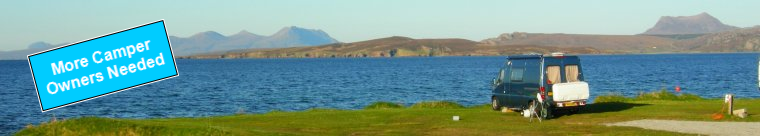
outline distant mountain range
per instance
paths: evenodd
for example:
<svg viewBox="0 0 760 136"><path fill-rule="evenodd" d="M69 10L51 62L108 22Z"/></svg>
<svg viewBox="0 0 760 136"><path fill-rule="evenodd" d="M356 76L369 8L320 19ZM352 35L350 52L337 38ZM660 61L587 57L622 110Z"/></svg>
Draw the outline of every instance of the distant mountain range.
<svg viewBox="0 0 760 136"><path fill-rule="evenodd" d="M242 31L234 35L228 36L224 36L214 31L210 31L199 33L187 38L183 38L172 36L170 38L173 48L177 56L182 56L207 53L228 51L241 49L264 48L280 48L304 46L322 45L335 43L339 42L328 35L328 34L321 30L307 29L292 26L283 28L276 33L270 36L263 36L254 34L246 31Z"/></svg>
<svg viewBox="0 0 760 136"><path fill-rule="evenodd" d="M690 16L679 16L675 17L671 16L664 16L659 19L655 26L642 33L644 35L671 35L694 34L704 34L720 32L738 29L740 28L724 24L716 18L704 12L698 15Z"/></svg>
<svg viewBox="0 0 760 136"><path fill-rule="evenodd" d="M583 54L616 53L658 53L681 52L737 52L760 51L760 27L752 28L740 28L724 24L707 13L702 13L694 16L662 17L655 26L643 34L637 35L600 35L527 33L523 32L505 33L494 38L490 38L477 42L461 39L413 39L405 37L391 37L352 43L341 43L310 47L301 47L274 49L264 49L240 50L222 53L190 56L186 58L268 58L291 57L388 57L411 56L469 56L492 55L505 55L514 54L560 52Z"/></svg>
<svg viewBox="0 0 760 136"><path fill-rule="evenodd" d="M701 52L751 52L760 51L760 26L749 28L740 28L724 24L707 13L702 13L695 16L661 17L654 27L639 35L602 35L527 33L523 32L505 33L493 38L485 39L479 42L462 39L414 39L406 37L397 36L351 43L340 43L321 30L306 29L297 27L285 27L275 34L268 36L258 35L245 31L229 36L225 36L213 31L204 32L185 38L170 36L174 52L182 58L269 58L292 57L389 57L412 56L471 56L561 52L580 54L639 53ZM28 54L58 46L39 42L31 45L24 50L0 52L0 59L24 59Z"/></svg>
<svg viewBox="0 0 760 136"><path fill-rule="evenodd" d="M225 36L213 31L202 32L186 38L170 36L173 50L176 56L182 56L217 52L221 52L240 49L265 48L279 48L305 46L310 46L337 43L338 41L331 37L322 30L308 29L292 26L283 28L276 33L270 36L263 36L254 34L246 31L242 31L236 34L229 36ZM57 44L55 45L43 42L37 42L29 45L27 49L12 51L0 51L0 59L26 59L27 55L67 44Z"/></svg>
<svg viewBox="0 0 760 136"><path fill-rule="evenodd" d="M27 55L35 53L49 49L60 46L68 44L69 43L59 44L55 44L55 45L43 42L36 42L29 45L28 45L27 49L18 50L12 51L0 51L0 60L22 60L20 59L26 60Z"/></svg>

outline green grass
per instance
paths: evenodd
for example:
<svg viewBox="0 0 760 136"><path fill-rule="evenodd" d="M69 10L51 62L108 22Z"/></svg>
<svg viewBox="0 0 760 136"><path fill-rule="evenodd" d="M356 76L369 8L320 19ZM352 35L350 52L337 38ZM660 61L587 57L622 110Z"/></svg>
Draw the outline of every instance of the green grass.
<svg viewBox="0 0 760 136"><path fill-rule="evenodd" d="M683 134L628 127L606 126L606 123L645 119L690 120L713 121L710 115L717 112L721 109L723 101L716 99L672 100L640 100L630 98L623 102L597 102L589 105L578 114L560 116L541 122L531 122L514 112L503 113L491 110L489 105L480 105L467 107L451 102L422 102L406 108L373 108L366 110L351 110L317 109L295 112L285 112L277 111L261 114L244 114L224 116L193 118L139 119L116 119L92 117L79 118L29 127L19 131L16 135L585 135L589 134L602 135L685 135ZM735 102L736 108L746 108L752 113L760 108L760 99L737 99ZM752 114L747 118L728 117L720 121L760 121ZM451 116L460 116L461 120L453 121ZM371 105L393 105L393 103L376 104Z"/></svg>
<svg viewBox="0 0 760 136"><path fill-rule="evenodd" d="M44 123L38 126L28 126L16 135L62 135L60 136L75 135L228 135L231 133L210 127L198 127L191 125L186 125L178 123L171 125L148 125L139 123L135 123L130 120L124 119L115 119L92 117L84 117L75 119L48 123Z"/></svg>

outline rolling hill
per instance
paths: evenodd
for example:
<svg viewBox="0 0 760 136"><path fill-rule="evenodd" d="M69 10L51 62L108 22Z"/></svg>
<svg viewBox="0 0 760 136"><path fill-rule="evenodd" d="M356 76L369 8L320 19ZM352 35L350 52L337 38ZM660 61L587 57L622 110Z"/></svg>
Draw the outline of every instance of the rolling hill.
<svg viewBox="0 0 760 136"><path fill-rule="evenodd" d="M217 54L194 55L186 58L314 58L337 57L394 57L417 56L477 56L500 55L516 54L535 53L548 53L560 51L575 54L588 54L611 53L587 47L557 47L526 45L489 45L478 42L462 39L414 39L406 37L396 36L390 37L351 43L338 43L319 46L305 47L299 47L272 49L263 49L243 50Z"/></svg>
<svg viewBox="0 0 760 136"><path fill-rule="evenodd" d="M738 29L734 30L721 32L717 33L707 34L697 38L686 40L680 41L675 45L684 47L686 51L699 52L751 52L760 51L760 26L750 28Z"/></svg>
<svg viewBox="0 0 760 136"><path fill-rule="evenodd" d="M675 51L680 48L672 45L677 40L655 36L635 35L595 35L573 34L553 34L533 33L515 32L513 33L506 33L494 38L485 39L480 42L491 45L536 45L562 47L590 47L602 50L631 53L669 52Z"/></svg>
<svg viewBox="0 0 760 136"><path fill-rule="evenodd" d="M714 33L732 30L739 29L738 27L728 25L724 24L716 18L704 12L698 15L688 16L664 16L659 19L657 23L653 27L641 34L646 35L672 35L695 34L703 34Z"/></svg>

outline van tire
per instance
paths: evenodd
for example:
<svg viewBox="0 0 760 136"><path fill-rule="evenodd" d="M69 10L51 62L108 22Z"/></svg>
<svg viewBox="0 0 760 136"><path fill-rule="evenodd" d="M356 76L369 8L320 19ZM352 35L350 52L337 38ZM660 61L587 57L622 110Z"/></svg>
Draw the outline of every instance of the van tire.
<svg viewBox="0 0 760 136"><path fill-rule="evenodd" d="M495 98L497 97L492 97L491 105L493 110L496 111L500 111L501 109L501 105L499 103L498 99Z"/></svg>

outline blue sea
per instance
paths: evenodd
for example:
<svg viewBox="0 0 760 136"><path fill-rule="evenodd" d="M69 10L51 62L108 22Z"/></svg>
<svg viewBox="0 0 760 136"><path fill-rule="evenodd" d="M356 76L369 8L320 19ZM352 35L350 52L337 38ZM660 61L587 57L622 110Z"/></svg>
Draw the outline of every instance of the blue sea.
<svg viewBox="0 0 760 136"><path fill-rule="evenodd" d="M53 116L67 118L90 116L121 118L155 118L212 116L233 114L241 110L250 113L262 113L274 110L295 111L315 108L359 109L375 101L389 101L408 105L422 101L445 100L454 101L467 106L489 103L490 82L504 62L505 56L487 57L431 57L409 58L330 58L308 59L249 59L177 60L178 77L43 113L41 112L28 64L26 60L0 61L0 135L8 135L20 130L27 124L37 124L47 121ZM718 98L727 93L732 93L739 97L760 97L758 89L758 53L735 53L731 54L669 54L647 55L593 55L581 56L584 75L590 86L592 97L613 93L634 96L642 92L665 89L672 90L676 86L680 86L684 92L711 98Z"/></svg>

